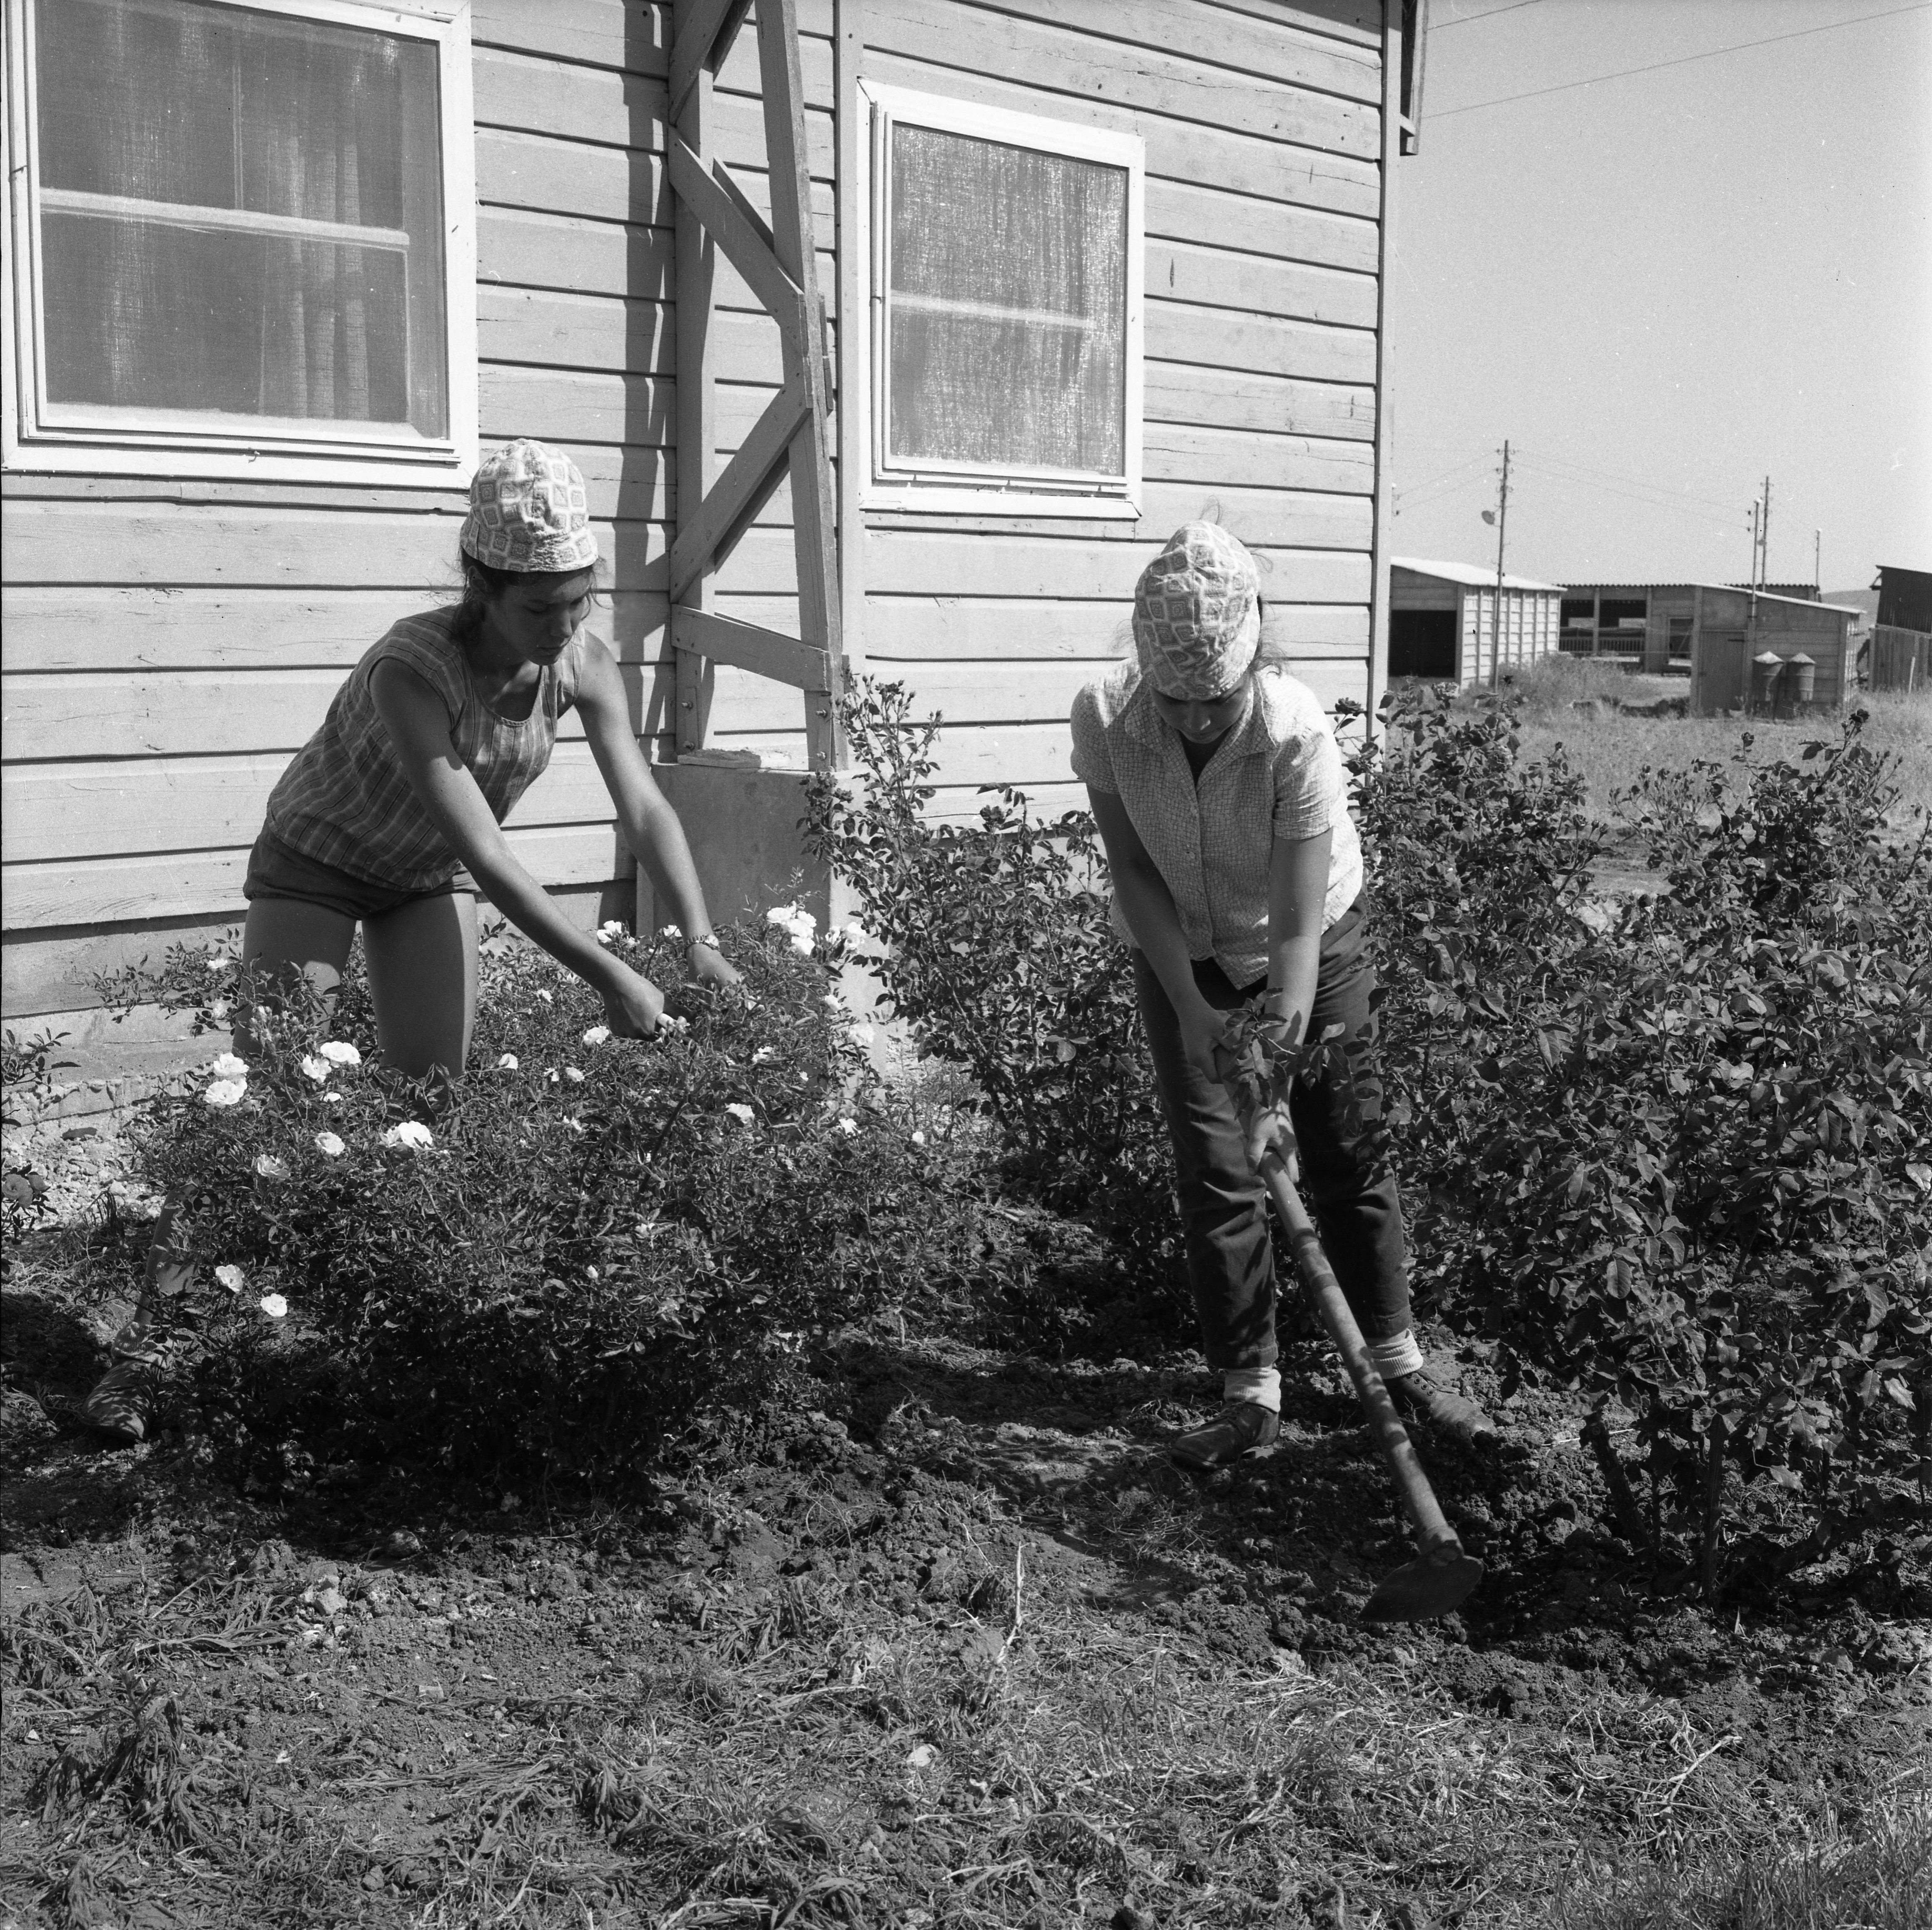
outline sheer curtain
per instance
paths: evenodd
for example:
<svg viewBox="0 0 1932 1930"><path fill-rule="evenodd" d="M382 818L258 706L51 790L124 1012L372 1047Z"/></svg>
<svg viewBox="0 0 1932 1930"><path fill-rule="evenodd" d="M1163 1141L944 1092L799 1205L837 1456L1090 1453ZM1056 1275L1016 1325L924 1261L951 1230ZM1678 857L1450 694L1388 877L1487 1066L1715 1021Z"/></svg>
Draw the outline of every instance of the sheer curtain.
<svg viewBox="0 0 1932 1930"><path fill-rule="evenodd" d="M92 412L190 411L282 420L406 424L428 436L446 430L436 56L422 41L195 0L37 0L35 59L43 288L49 402Z"/></svg>
<svg viewBox="0 0 1932 1930"><path fill-rule="evenodd" d="M890 274L887 298L887 461L900 464L934 460L997 468L1115 474L1124 464L1127 174L1118 166L896 121L890 153Z"/></svg>

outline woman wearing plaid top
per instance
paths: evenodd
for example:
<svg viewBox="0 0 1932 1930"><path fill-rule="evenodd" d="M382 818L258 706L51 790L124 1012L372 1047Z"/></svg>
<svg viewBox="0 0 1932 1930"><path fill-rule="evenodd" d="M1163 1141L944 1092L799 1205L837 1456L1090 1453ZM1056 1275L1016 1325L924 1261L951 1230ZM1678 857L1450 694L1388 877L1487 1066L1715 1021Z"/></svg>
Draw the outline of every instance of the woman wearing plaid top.
<svg viewBox="0 0 1932 1930"><path fill-rule="evenodd" d="M412 1077L460 1074L475 1020L478 889L524 933L598 990L617 1035L650 1036L664 1008L659 990L568 922L511 851L500 823L549 762L561 716L577 709L627 841L687 933L693 976L716 987L736 984L739 976L718 952L688 844L639 749L616 665L604 644L584 633L598 556L580 472L567 457L522 439L486 458L475 478L459 543L466 592L458 606L402 619L362 657L274 789L247 871L244 962L254 973L299 975L326 998L338 984L359 923L383 1057ZM140 1307L115 1344L117 1362L91 1393L84 1411L97 1428L123 1440L142 1438L154 1381L170 1365L171 1331L184 1314L196 1263L171 1201L152 1242Z"/></svg>
<svg viewBox="0 0 1932 1930"><path fill-rule="evenodd" d="M402 619L363 656L274 790L248 870L244 961L254 970L298 967L325 994L337 983L359 922L385 1059L412 1076L462 1071L473 1023L476 985L476 893L479 889L521 931L602 993L612 1031L625 1038L650 1035L664 1008L660 992L566 919L510 850L500 823L549 762L561 716L577 709L627 842L688 933L694 975L719 986L738 980L712 943L704 896L679 820L657 788L634 734L620 674L607 646L581 629L591 605L598 553L580 473L568 457L523 439L490 456L478 468L459 544L466 592L458 606Z"/></svg>
<svg viewBox="0 0 1932 1930"><path fill-rule="evenodd" d="M1312 692L1280 667L1258 662L1262 610L1253 559L1218 525L1192 522L1178 532L1139 579L1132 620L1136 655L1081 691L1072 709L1073 770L1086 784L1114 880L1113 926L1132 949L1139 1002L1173 1146L1190 1279L1208 1361L1222 1372L1225 1406L1219 1419L1178 1439L1174 1459L1196 1469L1222 1465L1276 1438L1280 1404L1273 1257L1259 1160L1271 1147L1303 1176L1328 1254L1390 1390L1402 1406L1465 1440L1493 1429L1482 1411L1425 1366L1412 1329L1402 1225L1394 1176L1366 1128L1379 1116L1382 1092L1372 1059L1373 971L1364 933L1362 851L1348 811L1343 766L1330 721ZM1260 995L1283 1044L1331 1032L1353 1049L1295 1081L1286 1101L1259 1113L1246 1132L1216 1065L1228 1012Z"/></svg>

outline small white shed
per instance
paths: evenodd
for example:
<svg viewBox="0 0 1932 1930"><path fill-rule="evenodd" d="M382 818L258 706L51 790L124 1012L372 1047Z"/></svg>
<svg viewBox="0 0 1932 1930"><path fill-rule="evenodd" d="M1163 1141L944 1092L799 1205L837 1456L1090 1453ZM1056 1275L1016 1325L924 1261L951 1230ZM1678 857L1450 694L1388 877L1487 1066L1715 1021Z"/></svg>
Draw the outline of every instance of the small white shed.
<svg viewBox="0 0 1932 1930"><path fill-rule="evenodd" d="M1502 673L1522 668L1558 649L1564 586L1506 573L1501 579L1500 600L1496 571L1456 562L1396 558L1390 559L1388 676L1468 684L1493 682L1498 663Z"/></svg>

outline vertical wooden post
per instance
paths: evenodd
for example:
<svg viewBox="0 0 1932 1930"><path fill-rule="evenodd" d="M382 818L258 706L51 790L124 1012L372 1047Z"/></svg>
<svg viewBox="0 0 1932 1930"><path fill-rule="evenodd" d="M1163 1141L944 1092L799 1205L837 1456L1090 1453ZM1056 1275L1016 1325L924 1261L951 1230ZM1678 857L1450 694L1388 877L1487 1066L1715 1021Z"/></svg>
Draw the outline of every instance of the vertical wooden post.
<svg viewBox="0 0 1932 1930"><path fill-rule="evenodd" d="M822 295L819 287L795 0L758 0L758 23L775 256L802 292L803 341L782 328L785 380L798 383L808 401L807 417L790 444L790 471L802 642L827 655L827 690L805 691L806 730L812 769L836 769L844 761L838 717L842 651L837 545L827 437L831 395Z"/></svg>
<svg viewBox="0 0 1932 1930"><path fill-rule="evenodd" d="M716 440L715 343L711 325L716 247L698 215L682 196L675 206L676 457L676 527L685 528L697 517L710 487ZM680 649L680 610L674 605L668 624L668 643L675 668L672 721L676 754L699 749L704 742L715 676L712 665L691 648ZM707 64L700 69L677 118L677 130L707 163L713 78ZM684 608L707 614L715 607L714 565L707 561L700 577L678 602Z"/></svg>
<svg viewBox="0 0 1932 1930"><path fill-rule="evenodd" d="M1389 390L1392 367L1389 328L1388 277L1394 265L1394 169L1401 151L1401 81L1404 56L1402 0L1385 0L1382 43L1382 73L1376 292L1375 470L1372 506L1372 556L1370 652L1365 692L1366 731L1372 739L1378 721L1378 706L1388 688L1390 590L1389 549L1392 519L1391 478L1394 434ZM1462 669L1460 635L1458 673Z"/></svg>
<svg viewBox="0 0 1932 1930"><path fill-rule="evenodd" d="M838 413L837 519L841 655L844 667L862 666L864 658L864 529L860 498L868 457L864 441L867 399L858 393L859 371L865 364L863 332L870 326L866 299L867 265L859 244L865 150L870 137L858 86L863 43L862 0L836 0L835 114L838 266L836 403Z"/></svg>

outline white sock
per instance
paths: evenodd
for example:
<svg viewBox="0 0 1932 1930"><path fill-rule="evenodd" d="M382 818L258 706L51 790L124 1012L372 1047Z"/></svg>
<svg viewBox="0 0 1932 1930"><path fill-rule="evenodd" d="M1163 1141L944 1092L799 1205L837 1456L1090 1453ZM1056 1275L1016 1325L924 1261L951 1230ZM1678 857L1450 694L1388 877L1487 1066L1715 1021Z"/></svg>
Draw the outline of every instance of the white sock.
<svg viewBox="0 0 1932 1930"><path fill-rule="evenodd" d="M1421 1369L1424 1359L1410 1329L1406 1329L1395 1336L1370 1342L1368 1351L1384 1381L1403 1377Z"/></svg>
<svg viewBox="0 0 1932 1930"><path fill-rule="evenodd" d="M1228 1403L1252 1403L1278 1415L1281 1405L1281 1385L1279 1369L1273 1365L1259 1368L1223 1370L1223 1396Z"/></svg>

